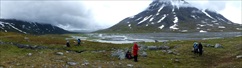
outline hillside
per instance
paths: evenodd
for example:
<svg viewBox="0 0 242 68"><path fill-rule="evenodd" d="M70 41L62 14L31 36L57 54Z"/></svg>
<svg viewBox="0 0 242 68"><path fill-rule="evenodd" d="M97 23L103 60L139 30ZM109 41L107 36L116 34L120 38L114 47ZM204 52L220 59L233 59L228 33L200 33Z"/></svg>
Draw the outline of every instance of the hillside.
<svg viewBox="0 0 242 68"><path fill-rule="evenodd" d="M241 36L239 37L219 39L205 40L199 40L204 46L204 54L201 56L196 55L191 52L192 46L195 41L170 41L166 43L159 42L157 43L139 43L139 45L152 46L158 46L163 45L171 47L167 51L172 51L172 53L167 53L166 50L143 50L147 53L147 57L138 56L139 62L133 62L133 60L124 59L120 60L116 57L111 56L112 52L117 51L115 50L122 49L131 48L133 44L112 44L93 42L83 40L82 46L73 46L77 43L71 42L71 48L67 48L63 45L65 45L65 38L69 38L69 35L44 35L38 36L22 34L13 33L9 32L9 33L0 32L0 67L6 68L10 67L17 68L26 68L33 67L40 68L44 67L51 68L60 68L64 67L79 68L95 68L99 67L106 68L128 67L141 68L163 68L161 67L170 68L216 68L242 68L241 61L242 63L242 58L236 58L237 56L242 55L242 50L241 52L242 47ZM206 47L208 43L212 46L216 44L216 43L221 44L223 48ZM20 48L15 45L27 45L33 48ZM74 39L69 41L75 41Z"/></svg>
<svg viewBox="0 0 242 68"><path fill-rule="evenodd" d="M184 0L154 0L145 10L135 15L124 19L115 25L109 28L104 30L98 31L96 32L129 32L133 33L140 32L224 32L241 31L241 29L242 25L237 24L232 22L224 17L224 16L220 14L215 11L213 11L206 9L199 9L190 4Z"/></svg>
<svg viewBox="0 0 242 68"><path fill-rule="evenodd" d="M48 24L40 24L36 22L29 22L20 20L12 19L0 19L0 32L15 32L27 34L59 34L72 33L70 32L65 30L56 26L55 26Z"/></svg>

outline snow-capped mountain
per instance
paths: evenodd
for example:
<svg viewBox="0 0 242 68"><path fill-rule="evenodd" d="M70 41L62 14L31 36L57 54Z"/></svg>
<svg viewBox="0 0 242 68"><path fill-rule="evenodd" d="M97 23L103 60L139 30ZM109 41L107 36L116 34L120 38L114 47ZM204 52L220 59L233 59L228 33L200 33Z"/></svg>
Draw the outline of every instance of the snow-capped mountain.
<svg viewBox="0 0 242 68"><path fill-rule="evenodd" d="M117 24L108 29L107 29L103 31L107 31L134 32L205 32L224 31L239 31L241 26L242 25L236 24L227 19L223 16L215 11L214 11L199 9L193 6L187 2L183 0L154 0L147 8L147 9L131 17L126 18L121 21Z"/></svg>
<svg viewBox="0 0 242 68"><path fill-rule="evenodd" d="M57 34L70 33L70 32L55 26L53 26L49 24L41 24L34 22L29 22L13 19L0 19L0 31L5 32L17 32L27 34Z"/></svg>

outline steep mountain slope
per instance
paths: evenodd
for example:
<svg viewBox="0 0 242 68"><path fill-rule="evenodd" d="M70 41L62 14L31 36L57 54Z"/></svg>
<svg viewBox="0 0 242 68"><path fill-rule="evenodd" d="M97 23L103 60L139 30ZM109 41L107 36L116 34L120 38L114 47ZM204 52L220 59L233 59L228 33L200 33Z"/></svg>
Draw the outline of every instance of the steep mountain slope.
<svg viewBox="0 0 242 68"><path fill-rule="evenodd" d="M131 17L126 18L121 21L117 24L108 29L101 31L108 32L205 32L224 31L240 31L241 29L241 25L233 23L220 14L214 11L206 10L202 10L195 7L194 7L187 2L183 0L154 0L149 6L147 9Z"/></svg>
<svg viewBox="0 0 242 68"><path fill-rule="evenodd" d="M49 24L41 24L34 22L29 22L13 19L0 19L0 31L7 32L17 32L27 34L57 34L70 33L70 32L55 26L53 26Z"/></svg>

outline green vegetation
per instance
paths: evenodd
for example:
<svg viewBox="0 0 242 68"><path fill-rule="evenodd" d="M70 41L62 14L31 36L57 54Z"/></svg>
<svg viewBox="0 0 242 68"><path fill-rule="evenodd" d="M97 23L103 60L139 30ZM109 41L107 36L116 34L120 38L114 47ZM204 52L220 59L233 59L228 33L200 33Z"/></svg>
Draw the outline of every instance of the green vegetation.
<svg viewBox="0 0 242 68"><path fill-rule="evenodd" d="M33 45L44 46L52 48L60 48L58 49L35 49L37 50L30 49L18 48L11 44L0 44L0 67L27 68L32 67L41 68L43 67L52 68L68 67L74 68L81 67L89 67L93 68L101 67L108 68L127 67L127 64L131 64L135 67L148 68L163 68L161 67L169 68L173 68L177 67L184 68L212 68L216 67L221 68L232 68L230 67L241 68L242 66L242 59L236 59L236 56L242 55L242 37L227 38L223 39L203 40L198 40L204 45L209 44L213 45L217 43L221 44L224 47L222 48L204 47L204 54L201 56L196 55L191 52L192 48L193 41L170 41L165 44L163 43L138 43L143 44L148 46L152 45L153 46L166 45L171 47L171 50L179 53L178 55L170 54L162 52L162 50L147 50L148 57L138 57L139 62L134 62L131 60L126 59L124 60L120 60L116 57L111 56L113 49L120 49L131 48L134 44L116 44L102 43L86 41L84 40L81 46L73 46L76 44L74 39L70 40L71 46L70 48L66 48L65 45L66 41L65 38L69 38L69 34L61 35L29 35L13 33L6 33L0 32L0 41L5 42L10 42L22 44L28 44ZM73 66L68 66L67 62L71 61L77 62L77 65ZM56 55L56 52L63 52L65 55ZM85 51L81 53L77 53L73 51L79 51L81 50ZM86 65L83 65L86 61L90 63ZM179 59L179 62L175 62L174 59ZM27 55L31 52L31 56ZM67 50L71 50L68 53ZM103 51L105 52L98 52Z"/></svg>

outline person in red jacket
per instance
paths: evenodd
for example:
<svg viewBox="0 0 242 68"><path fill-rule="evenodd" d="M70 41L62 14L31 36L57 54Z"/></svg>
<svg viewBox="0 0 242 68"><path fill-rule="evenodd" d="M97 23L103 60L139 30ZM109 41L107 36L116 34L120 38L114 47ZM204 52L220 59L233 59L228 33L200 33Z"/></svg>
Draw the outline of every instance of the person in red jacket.
<svg viewBox="0 0 242 68"><path fill-rule="evenodd" d="M137 62L138 62L137 57L138 59L138 46L136 42L134 42L133 51L134 61Z"/></svg>

